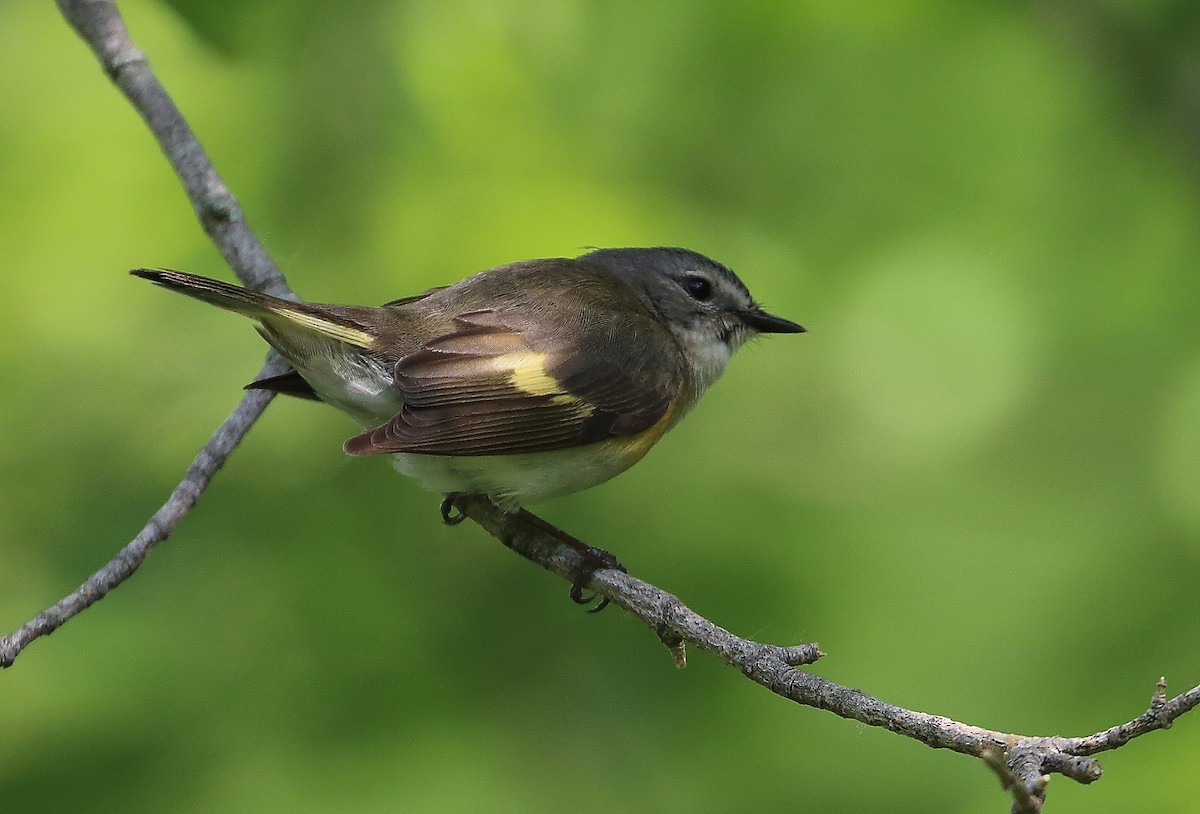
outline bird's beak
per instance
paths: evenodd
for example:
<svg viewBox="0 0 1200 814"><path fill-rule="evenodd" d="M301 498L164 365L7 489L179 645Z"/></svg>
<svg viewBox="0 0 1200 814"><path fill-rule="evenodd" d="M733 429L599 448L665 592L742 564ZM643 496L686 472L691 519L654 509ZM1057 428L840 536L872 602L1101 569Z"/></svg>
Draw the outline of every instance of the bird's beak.
<svg viewBox="0 0 1200 814"><path fill-rule="evenodd" d="M786 319L768 314L758 308L738 312L738 317L745 325L761 333L798 333L805 332L805 328L798 324Z"/></svg>

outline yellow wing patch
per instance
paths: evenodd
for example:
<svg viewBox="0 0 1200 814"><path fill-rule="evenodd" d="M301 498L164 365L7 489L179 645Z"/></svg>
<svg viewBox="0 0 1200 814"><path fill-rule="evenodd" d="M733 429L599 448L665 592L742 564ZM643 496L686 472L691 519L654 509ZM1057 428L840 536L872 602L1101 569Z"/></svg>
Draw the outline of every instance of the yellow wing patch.
<svg viewBox="0 0 1200 814"><path fill-rule="evenodd" d="M493 362L494 368L499 372L509 370L509 383L518 390L532 396L551 396L563 394L563 388L560 382L546 371L546 354L531 351L505 354L494 357Z"/></svg>
<svg viewBox="0 0 1200 814"><path fill-rule="evenodd" d="M509 384L524 393L532 396L543 397L549 396L554 404L572 404L576 406L578 414L582 416L590 415L594 410L594 406L579 398L566 392L561 383L546 370L546 353L526 352L504 354L494 358L495 367L498 371L509 370Z"/></svg>

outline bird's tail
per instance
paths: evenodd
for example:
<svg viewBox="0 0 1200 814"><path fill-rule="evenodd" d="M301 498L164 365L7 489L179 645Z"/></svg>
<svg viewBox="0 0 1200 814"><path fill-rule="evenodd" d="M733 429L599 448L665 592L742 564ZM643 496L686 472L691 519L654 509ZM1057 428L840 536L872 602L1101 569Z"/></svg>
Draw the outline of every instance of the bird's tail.
<svg viewBox="0 0 1200 814"><path fill-rule="evenodd" d="M268 339L299 333L318 336L362 348L371 348L375 338L360 325L347 318L331 312L329 308L286 300L209 278L177 271L161 269L133 269L130 273L166 288L254 319L261 324Z"/></svg>

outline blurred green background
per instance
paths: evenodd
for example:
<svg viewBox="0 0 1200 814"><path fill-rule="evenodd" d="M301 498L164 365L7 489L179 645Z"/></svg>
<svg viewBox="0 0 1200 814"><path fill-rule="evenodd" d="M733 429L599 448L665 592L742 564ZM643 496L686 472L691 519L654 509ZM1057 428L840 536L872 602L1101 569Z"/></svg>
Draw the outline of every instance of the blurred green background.
<svg viewBox="0 0 1200 814"><path fill-rule="evenodd" d="M296 290L309 299L377 303L519 258L580 254L587 245L687 245L734 266L768 308L808 326L807 336L765 338L740 355L703 404L640 465L605 486L542 506L542 512L734 632L779 644L817 640L828 653L818 672L896 703L1004 731L1083 735L1142 713L1161 673L1176 692L1200 681L1200 8L1193 2L715 2L316 2L124 2L128 23ZM236 812L1007 811L999 786L979 763L776 699L701 652L679 673L653 635L616 609L591 618L567 601L566 584L521 561L474 527L443 528L434 499L379 460L347 460L340 448L354 427L332 410L277 400L195 509L135 578L0 674L0 798L6 811ZM0 5L0 316L0 412L0 626L9 631L71 589L137 532L257 370L265 348L247 323L127 277L130 266L168 266L229 279L146 130L48 1ZM1102 758L1107 775L1091 789L1055 777L1048 812L1195 811L1200 716Z"/></svg>

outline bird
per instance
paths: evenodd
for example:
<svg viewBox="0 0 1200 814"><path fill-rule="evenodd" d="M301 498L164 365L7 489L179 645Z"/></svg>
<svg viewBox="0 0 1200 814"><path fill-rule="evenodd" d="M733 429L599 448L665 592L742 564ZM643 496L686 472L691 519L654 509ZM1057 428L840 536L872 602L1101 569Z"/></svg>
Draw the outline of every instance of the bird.
<svg viewBox="0 0 1200 814"><path fill-rule="evenodd" d="M343 445L351 456L392 455L398 470L444 496L442 515L449 523L455 497L484 495L505 512L600 484L632 466L694 407L740 347L757 334L805 332L799 324L763 311L733 270L693 250L671 247L595 249L578 257L525 260L483 270L458 282L373 307L297 302L181 271L140 268L130 274L254 320L257 331L291 366L286 373L253 381L246 387L320 401L343 411L362 428ZM616 561L600 557L597 568Z"/></svg>

